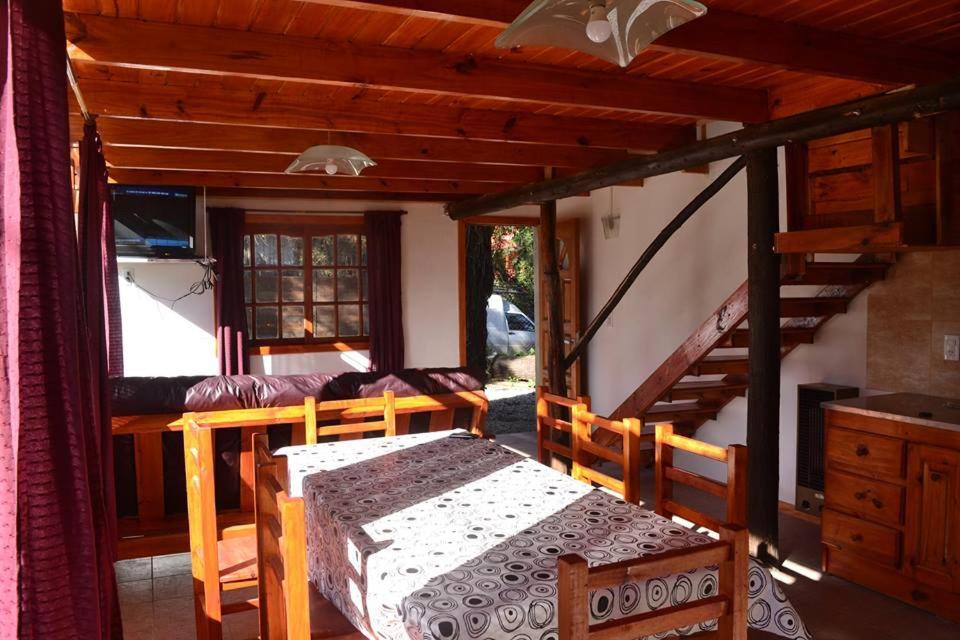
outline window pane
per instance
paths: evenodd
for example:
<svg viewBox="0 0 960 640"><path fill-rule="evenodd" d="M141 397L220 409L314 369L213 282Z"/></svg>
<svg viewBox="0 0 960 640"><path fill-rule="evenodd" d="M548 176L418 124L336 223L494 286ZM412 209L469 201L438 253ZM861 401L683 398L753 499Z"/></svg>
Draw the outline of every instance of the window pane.
<svg viewBox="0 0 960 640"><path fill-rule="evenodd" d="M248 269L244 271L243 275L244 297L244 302L248 303L252 302L252 276L251 271Z"/></svg>
<svg viewBox="0 0 960 640"><path fill-rule="evenodd" d="M367 266L367 241L366 236L360 236L361 246L361 266Z"/></svg>
<svg viewBox="0 0 960 640"><path fill-rule="evenodd" d="M352 305L338 305L339 319L338 327L340 337L354 337L360 335L360 307Z"/></svg>
<svg viewBox="0 0 960 640"><path fill-rule="evenodd" d="M331 305L315 305L313 317L314 326L313 333L314 337L325 338L336 337L335 314L335 307Z"/></svg>
<svg viewBox="0 0 960 640"><path fill-rule="evenodd" d="M255 329L253 321L253 306L247 306L246 310L247 330L249 338L255 338Z"/></svg>
<svg viewBox="0 0 960 640"><path fill-rule="evenodd" d="M256 302L261 303L278 302L278 271L269 269L260 269L256 271Z"/></svg>
<svg viewBox="0 0 960 640"><path fill-rule="evenodd" d="M369 312L369 306L365 303L362 308L363 318L363 335L368 336L370 335Z"/></svg>
<svg viewBox="0 0 960 640"><path fill-rule="evenodd" d="M304 302L304 274L302 270L284 270L282 273L282 302Z"/></svg>
<svg viewBox="0 0 960 640"><path fill-rule="evenodd" d="M340 269L337 276L337 285L338 301L343 302L348 302L359 301L359 273L357 269Z"/></svg>
<svg viewBox="0 0 960 640"><path fill-rule="evenodd" d="M331 302L335 301L334 288L334 270L330 269L318 269L313 271L313 300L316 302Z"/></svg>
<svg viewBox="0 0 960 640"><path fill-rule="evenodd" d="M368 294L369 290L368 285L368 273L367 269L361 269L362 289L362 300L366 302L369 298Z"/></svg>
<svg viewBox="0 0 960 640"><path fill-rule="evenodd" d="M358 244L357 240L358 236L354 235L337 235L337 266L358 266Z"/></svg>
<svg viewBox="0 0 960 640"><path fill-rule="evenodd" d="M276 339L278 336L278 311L277 307L257 307L256 312L256 337L259 339Z"/></svg>
<svg viewBox="0 0 960 640"><path fill-rule="evenodd" d="M281 255L282 265L287 266L303 266L303 240L301 237L289 236L281 236Z"/></svg>
<svg viewBox="0 0 960 640"><path fill-rule="evenodd" d="M254 238L255 260L255 264L259 266L264 266L277 265L277 236L273 234L256 234Z"/></svg>
<svg viewBox="0 0 960 640"><path fill-rule="evenodd" d="M282 309L282 338L301 338L305 336L304 319L304 306L284 306Z"/></svg>
<svg viewBox="0 0 960 640"><path fill-rule="evenodd" d="M243 241L243 266L251 266L251 243L250 236L245 235Z"/></svg>
<svg viewBox="0 0 960 640"><path fill-rule="evenodd" d="M321 236L312 238L312 263L316 266L332 266L334 263L333 236Z"/></svg>

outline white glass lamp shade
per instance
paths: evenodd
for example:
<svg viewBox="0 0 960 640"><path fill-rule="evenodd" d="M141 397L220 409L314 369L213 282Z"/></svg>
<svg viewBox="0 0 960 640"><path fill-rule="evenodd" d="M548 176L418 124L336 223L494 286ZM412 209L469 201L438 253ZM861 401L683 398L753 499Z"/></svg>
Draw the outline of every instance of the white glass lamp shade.
<svg viewBox="0 0 960 640"><path fill-rule="evenodd" d="M496 46L506 49L526 45L549 46L577 50L625 67L644 49L660 36L675 28L704 15L707 11L706 6L692 0L570 0L534 0L528 7L496 40ZM598 16L605 9L610 25L610 36L604 38L607 30L596 23Z"/></svg>
<svg viewBox="0 0 960 640"><path fill-rule="evenodd" d="M309 148L305 151L286 169L286 173L322 173L328 175L337 175L359 176L364 169L375 166L377 163L356 149L342 146L321 145Z"/></svg>

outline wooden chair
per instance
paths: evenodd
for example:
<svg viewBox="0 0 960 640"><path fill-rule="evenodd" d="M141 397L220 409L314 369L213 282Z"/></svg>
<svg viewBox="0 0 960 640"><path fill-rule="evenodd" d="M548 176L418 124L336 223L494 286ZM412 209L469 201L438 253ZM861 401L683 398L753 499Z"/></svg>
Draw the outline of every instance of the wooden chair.
<svg viewBox="0 0 960 640"><path fill-rule="evenodd" d="M257 600L248 600L233 604L223 605L221 599L224 591L257 586L256 545L249 527L239 527L219 534L215 501L213 429L201 427L193 414L185 414L183 430L190 546L193 578L195 611L198 640L220 640L222 636L222 616L257 608Z"/></svg>
<svg viewBox="0 0 960 640"><path fill-rule="evenodd" d="M747 447L740 445L731 445L725 448L713 445L675 434L671 424L657 424L655 439L655 468L656 486L655 511L668 519L675 515L713 531L720 531L721 521L709 515L675 501L673 493L674 483L680 483L724 500L726 505L725 522L742 527L747 526L747 472L748 458ZM673 452L679 450L727 464L727 484L706 477L675 467Z"/></svg>
<svg viewBox="0 0 960 640"><path fill-rule="evenodd" d="M589 396L579 396L575 399L568 398L550 393L545 386L537 386L536 418L538 459L541 464L550 465L552 453L572 460L573 456L572 445L564 445L555 438L555 432L567 433L572 444L572 414L574 406L583 405L589 409L590 401ZM559 417L565 413L569 416L569 420Z"/></svg>
<svg viewBox="0 0 960 640"><path fill-rule="evenodd" d="M259 618L261 640L360 640L365 637L327 600L309 582L307 576L304 500L290 497L288 491L288 478L285 457L275 457L271 454L267 436L259 433L254 439L256 490L255 508L256 522L257 563L260 578L258 592L260 605Z"/></svg>
<svg viewBox="0 0 960 640"><path fill-rule="evenodd" d="M306 444L317 444L318 438L335 436L341 439L353 439L362 437L363 433L382 431L386 437L397 435L396 421L396 399L393 391L385 391L383 397L330 401L318 403L311 397L305 398L306 412ZM317 426L317 414L324 415L336 415L342 423L330 425ZM369 421L368 417L379 417L379 420Z"/></svg>
<svg viewBox="0 0 960 640"><path fill-rule="evenodd" d="M639 637L648 637L700 623L717 620L717 630L687 637L714 638L718 640L747 640L748 583L748 533L741 527L723 525L720 530L720 541L612 564L589 568L586 560L576 555L561 556L558 561L558 640L632 640ZM615 588L627 583L677 574L719 564L719 582L717 595L597 624L590 625L589 593L598 589Z"/></svg>
<svg viewBox="0 0 960 640"><path fill-rule="evenodd" d="M580 404L573 407L572 438L572 476L576 479L608 488L620 494L627 502L636 503L640 502L639 479L641 463L641 437L642 421L632 418L616 421L601 417L589 412L586 405ZM605 474L589 466L593 459L605 460L620 466L622 473L622 479ZM621 438L623 448L619 451L594 442L594 437L601 431L611 432Z"/></svg>

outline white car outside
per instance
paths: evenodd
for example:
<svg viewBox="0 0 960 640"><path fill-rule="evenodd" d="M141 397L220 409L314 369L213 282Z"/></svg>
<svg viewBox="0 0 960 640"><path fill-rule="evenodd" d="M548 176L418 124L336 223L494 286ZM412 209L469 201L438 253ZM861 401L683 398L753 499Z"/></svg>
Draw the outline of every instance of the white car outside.
<svg viewBox="0 0 960 640"><path fill-rule="evenodd" d="M498 355L511 356L527 354L536 346L536 330L535 323L515 305L498 294L494 294L488 299L487 312L487 328L488 334L487 341L488 351Z"/></svg>

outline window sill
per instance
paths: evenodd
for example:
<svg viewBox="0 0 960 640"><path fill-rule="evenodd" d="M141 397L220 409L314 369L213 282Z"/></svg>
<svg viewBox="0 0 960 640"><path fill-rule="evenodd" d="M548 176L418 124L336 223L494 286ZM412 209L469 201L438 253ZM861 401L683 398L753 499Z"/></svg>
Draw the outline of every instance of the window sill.
<svg viewBox="0 0 960 640"><path fill-rule="evenodd" d="M369 349L369 340L357 341L325 343L255 346L250 346L250 355L255 356L284 355L291 354L335 352L349 352Z"/></svg>

